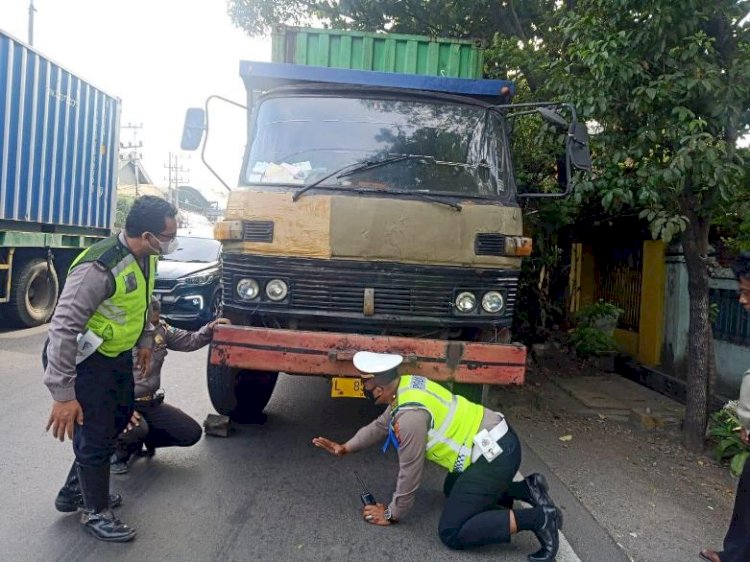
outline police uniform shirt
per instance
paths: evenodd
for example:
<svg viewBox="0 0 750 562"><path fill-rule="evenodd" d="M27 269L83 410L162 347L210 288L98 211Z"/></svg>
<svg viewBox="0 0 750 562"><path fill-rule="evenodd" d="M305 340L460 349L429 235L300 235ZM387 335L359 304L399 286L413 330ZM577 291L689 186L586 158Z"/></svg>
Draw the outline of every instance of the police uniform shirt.
<svg viewBox="0 0 750 562"><path fill-rule="evenodd" d="M134 365L135 398L138 398L154 394L161 386L161 372L168 350L188 352L197 350L211 342L213 331L207 324L197 331L189 331L176 328L161 320L153 331L153 348L151 360L145 377L140 377L140 370Z"/></svg>
<svg viewBox="0 0 750 562"><path fill-rule="evenodd" d="M114 293L114 280L108 269L97 262L87 262L74 267L67 277L48 331L47 364L44 377L45 384L56 401L67 401L75 399L75 390L77 342L78 334L85 332L87 323L99 306ZM153 325L147 323L136 347L151 347L153 343ZM122 231L118 236L120 243L128 247ZM147 261L142 259L139 263L142 270L147 271Z"/></svg>

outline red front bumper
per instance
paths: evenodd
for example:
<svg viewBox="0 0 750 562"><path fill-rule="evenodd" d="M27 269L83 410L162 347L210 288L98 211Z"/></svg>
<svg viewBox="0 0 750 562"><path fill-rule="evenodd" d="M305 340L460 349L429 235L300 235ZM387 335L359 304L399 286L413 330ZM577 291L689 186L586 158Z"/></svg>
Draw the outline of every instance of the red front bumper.
<svg viewBox="0 0 750 562"><path fill-rule="evenodd" d="M244 369L284 372L297 375L336 376L359 376L351 361L357 351L398 353L405 357L405 370L410 374L421 375L434 380L494 384L523 384L525 374L526 348L519 344L503 344L382 336L230 326L217 326L214 332L210 358L212 364Z"/></svg>

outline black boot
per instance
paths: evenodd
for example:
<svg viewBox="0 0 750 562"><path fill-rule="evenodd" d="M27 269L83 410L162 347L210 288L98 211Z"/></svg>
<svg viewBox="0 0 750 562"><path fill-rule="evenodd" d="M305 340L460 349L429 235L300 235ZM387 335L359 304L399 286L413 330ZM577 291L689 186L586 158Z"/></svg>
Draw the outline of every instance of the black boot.
<svg viewBox="0 0 750 562"><path fill-rule="evenodd" d="M547 507L556 507L548 492L549 488L545 476L539 473L534 473L525 478L530 494L530 502L532 506ZM557 526L559 531L563 529L563 520L562 511L558 509Z"/></svg>
<svg viewBox="0 0 750 562"><path fill-rule="evenodd" d="M554 561L559 547L559 539L557 522L558 520L558 509L554 507L545 506L541 508L544 513L544 521L540 528L534 531L535 534L541 544L541 548L536 552L527 556L528 562L549 562Z"/></svg>
<svg viewBox="0 0 750 562"><path fill-rule="evenodd" d="M533 473L525 478L528 487L530 492L531 499L530 503L534 506L554 506L551 498L548 493L548 484L544 475L537 473Z"/></svg>
<svg viewBox="0 0 750 562"><path fill-rule="evenodd" d="M135 530L124 524L114 516L108 506L109 472L109 465L90 467L79 465L78 470L81 490L84 501L84 507L81 517L81 522L89 533L100 540L110 542L126 542L132 540L136 534Z"/></svg>
<svg viewBox="0 0 750 562"><path fill-rule="evenodd" d="M80 488L77 466L77 463L74 461L67 477L65 484L60 490L55 501L55 506L58 511L67 513L75 511L83 507L83 499ZM109 494L109 508L119 507L122 503L122 497L118 494Z"/></svg>

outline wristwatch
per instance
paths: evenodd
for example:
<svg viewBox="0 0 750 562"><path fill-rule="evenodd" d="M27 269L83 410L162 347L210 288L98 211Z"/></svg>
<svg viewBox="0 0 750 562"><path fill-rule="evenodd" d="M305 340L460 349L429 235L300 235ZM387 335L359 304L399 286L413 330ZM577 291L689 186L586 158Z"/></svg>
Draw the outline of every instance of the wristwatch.
<svg viewBox="0 0 750 562"><path fill-rule="evenodd" d="M392 515L391 510L389 505L385 510L384 513L384 519L388 521L392 521Z"/></svg>

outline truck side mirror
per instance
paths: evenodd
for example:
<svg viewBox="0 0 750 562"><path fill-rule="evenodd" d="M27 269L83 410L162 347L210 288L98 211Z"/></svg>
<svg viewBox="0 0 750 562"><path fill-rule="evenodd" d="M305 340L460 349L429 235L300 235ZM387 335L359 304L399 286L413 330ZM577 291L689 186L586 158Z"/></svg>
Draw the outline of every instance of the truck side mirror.
<svg viewBox="0 0 750 562"><path fill-rule="evenodd" d="M189 108L186 113L181 142L181 149L187 151L194 151L199 147L202 141L204 132L206 128L206 118L204 109L200 108Z"/></svg>
<svg viewBox="0 0 750 562"><path fill-rule="evenodd" d="M569 134L568 151L568 156L573 167L579 170L590 171L592 166L589 145L589 140L587 128L584 123L576 122L572 127Z"/></svg>
<svg viewBox="0 0 750 562"><path fill-rule="evenodd" d="M566 119L562 117L559 113L553 110L546 107L537 107L536 110L541 116L544 120L552 124L561 129L566 130L568 129L569 125Z"/></svg>

